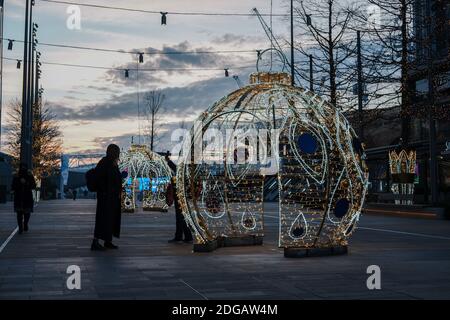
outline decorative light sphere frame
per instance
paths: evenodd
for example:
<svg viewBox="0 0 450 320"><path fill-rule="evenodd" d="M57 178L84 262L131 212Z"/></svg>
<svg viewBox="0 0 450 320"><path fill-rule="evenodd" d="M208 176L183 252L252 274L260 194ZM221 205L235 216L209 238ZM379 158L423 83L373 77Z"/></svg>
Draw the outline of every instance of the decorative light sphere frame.
<svg viewBox="0 0 450 320"><path fill-rule="evenodd" d="M185 220L194 232L196 244L205 244L221 237L264 236L264 197L265 181L273 180L278 185L279 201L279 246L286 248L320 248L347 245L347 240L354 230L360 216L368 184L368 174L363 147L343 113L312 92L290 85L290 76L284 73L260 73L251 74L250 85L237 90L221 99L200 115L192 128L180 154L177 175L177 190Z"/></svg>
<svg viewBox="0 0 450 320"><path fill-rule="evenodd" d="M126 212L135 212L137 205L136 192L142 192L142 209L148 211L167 211L168 207L166 203L166 190L172 176L172 172L164 158L160 155L151 151L146 145L132 145L128 151L122 152L120 156L119 167L122 172L125 171L128 175L122 186L123 190L122 209Z"/></svg>

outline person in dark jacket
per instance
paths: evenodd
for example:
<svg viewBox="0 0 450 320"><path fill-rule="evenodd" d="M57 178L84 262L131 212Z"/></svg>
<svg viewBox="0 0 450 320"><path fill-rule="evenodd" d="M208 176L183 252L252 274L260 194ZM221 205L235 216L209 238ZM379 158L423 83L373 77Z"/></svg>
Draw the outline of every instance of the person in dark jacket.
<svg viewBox="0 0 450 320"><path fill-rule="evenodd" d="M168 187L167 194L167 198L169 198L168 202L171 203L172 199L175 207L176 221L176 226L175 237L167 242L171 243L177 243L182 241L186 243L192 243L193 239L191 231L188 226L184 218L179 200L177 195L176 188L176 177L172 177L170 185ZM169 167L172 171L175 176L177 167L170 159L169 154L167 151L165 158L167 162ZM182 238L184 234L184 239Z"/></svg>
<svg viewBox="0 0 450 320"><path fill-rule="evenodd" d="M121 174L118 167L118 163L120 154L120 148L114 144L110 144L107 148L106 157L103 157L96 166L95 171L97 190L97 202L94 238L91 246L91 250L119 249L112 242L113 237L120 238L121 216L121 204L122 182ZM103 246L99 243L99 239L105 241Z"/></svg>
<svg viewBox="0 0 450 320"><path fill-rule="evenodd" d="M21 234L29 230L28 224L29 222L30 216L33 211L34 203L32 191L37 188L36 187L35 179L29 171L27 165L22 162L19 167L18 173L14 176L11 189L14 193L14 209L17 215L18 230L19 234Z"/></svg>

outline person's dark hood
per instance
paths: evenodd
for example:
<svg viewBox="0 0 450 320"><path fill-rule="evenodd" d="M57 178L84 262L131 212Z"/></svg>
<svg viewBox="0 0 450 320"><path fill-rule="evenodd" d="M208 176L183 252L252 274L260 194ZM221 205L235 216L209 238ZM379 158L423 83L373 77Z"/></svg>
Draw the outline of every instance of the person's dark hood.
<svg viewBox="0 0 450 320"><path fill-rule="evenodd" d="M120 148L115 144L111 144L107 147L106 156L109 160L115 161L113 160L119 159L120 153Z"/></svg>

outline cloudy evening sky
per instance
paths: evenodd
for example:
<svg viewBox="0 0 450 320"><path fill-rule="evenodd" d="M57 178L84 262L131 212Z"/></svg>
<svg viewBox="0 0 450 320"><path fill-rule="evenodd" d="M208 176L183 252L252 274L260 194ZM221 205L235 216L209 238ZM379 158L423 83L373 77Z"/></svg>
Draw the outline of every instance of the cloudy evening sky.
<svg viewBox="0 0 450 320"><path fill-rule="evenodd" d="M256 54L252 52L179 55L145 55L143 64L138 65L142 69L173 68L230 68L230 77L225 79L223 70L186 71L140 71L138 82L136 76L137 54L80 50L39 45L38 49L42 54L42 85L45 90L44 100L58 116L63 134L65 152L87 152L101 149L112 140L125 148L131 141L130 137L138 135L137 106L139 88L141 105L145 93L153 89L162 89L166 97L162 117L163 129L169 132L157 147L157 151L164 151L172 129L179 126L180 121L191 121L212 103L238 87L231 76L237 74L245 84L250 72L255 71ZM34 11L34 21L39 25L38 36L39 42L130 51L194 51L255 50L269 48L269 43L257 17L168 15L167 26L160 25L160 14L129 12L97 8L81 7L81 30L71 30L66 27L68 5L52 3L36 0ZM150 1L138 0L119 1L93 0L81 0L76 2L158 11L191 12L249 13L254 6L264 13L270 12L270 0L154 0ZM23 40L24 0L5 0L4 38ZM21 84L22 70L17 70L15 61L6 61L4 63L3 92L4 103L3 118L6 126L8 109L5 105L13 99L21 97ZM51 62L131 69L129 78L125 78L123 71L113 70L80 68L45 64ZM286 37L289 27L283 17L273 18L273 26L275 33ZM15 41L13 51L4 50L4 57L22 59L23 44ZM273 13L287 13L286 2L282 0L273 0Z"/></svg>

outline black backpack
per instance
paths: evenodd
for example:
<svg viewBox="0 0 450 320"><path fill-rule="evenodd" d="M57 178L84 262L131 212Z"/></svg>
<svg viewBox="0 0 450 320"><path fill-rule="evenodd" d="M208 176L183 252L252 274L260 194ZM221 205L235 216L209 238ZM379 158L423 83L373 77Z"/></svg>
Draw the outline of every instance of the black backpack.
<svg viewBox="0 0 450 320"><path fill-rule="evenodd" d="M97 192L97 179L96 172L95 168L88 170L85 175L86 182L88 190L91 192Z"/></svg>

